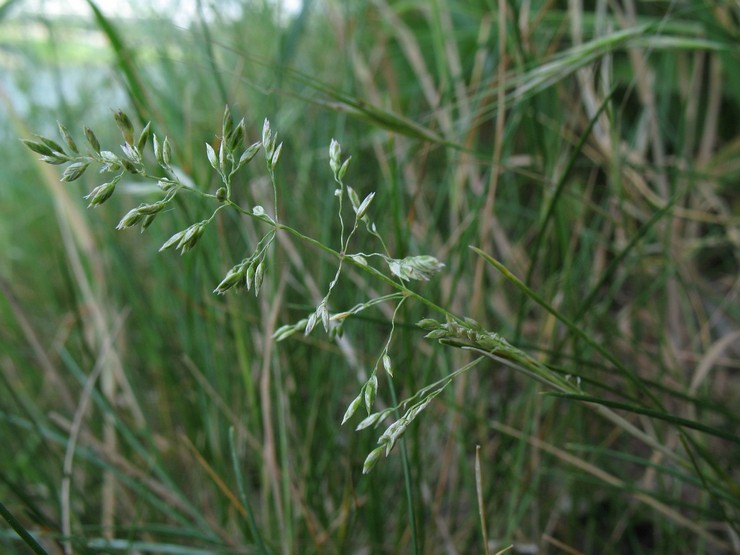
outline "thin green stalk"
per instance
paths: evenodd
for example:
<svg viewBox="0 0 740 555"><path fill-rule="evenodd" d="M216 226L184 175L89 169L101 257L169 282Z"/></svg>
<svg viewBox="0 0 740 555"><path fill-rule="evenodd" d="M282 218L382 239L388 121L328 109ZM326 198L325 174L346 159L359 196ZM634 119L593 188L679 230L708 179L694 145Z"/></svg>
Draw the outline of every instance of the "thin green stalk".
<svg viewBox="0 0 740 555"><path fill-rule="evenodd" d="M544 217L538 228L537 236L535 240L531 257L531 261L524 284L531 284L537 265L540 250L544 241L545 234L558 202L567 184L572 170L581 154L581 151L598 119L602 113L608 106L617 89L613 87L591 119L581 136L562 173L556 185L555 190ZM521 329L524 319L525 302L527 297L525 294L520 300L515 337L515 341L519 341L521 334Z"/></svg>
<svg viewBox="0 0 740 555"><path fill-rule="evenodd" d="M575 334L612 364L652 402L658 411L664 415L664 420L670 420L665 415L669 414L660 401L645 385L634 372L628 369L600 344L594 340L585 332L578 327L569 319L560 313L517 278L501 263L475 247L470 248L498 270L513 284L568 327L570 331ZM685 446L693 446L703 457L708 464L717 470L714 461L706 453L697 442L684 432L679 423L674 420L673 424ZM703 475L694 462L693 452L689 454L696 470ZM712 490L706 490L711 496ZM641 411L649 410L641 407Z"/></svg>
<svg viewBox="0 0 740 555"><path fill-rule="evenodd" d="M233 426L231 426L228 433L232 464L237 483L237 488L240 500L247 513L247 523L252 537L256 543L260 554L263 555L271 555L272 553L265 544L258 527L244 487L244 481L237 454L235 442L235 434Z"/></svg>
<svg viewBox="0 0 740 555"><path fill-rule="evenodd" d="M553 396L588 403L592 403L633 413L645 415L658 420L662 420L673 425L696 430L740 445L740 436L734 433L729 432L688 419L664 412L646 408L632 404L623 403L581 394L555 392L551 394Z"/></svg>
<svg viewBox="0 0 740 555"><path fill-rule="evenodd" d="M157 449L153 447L153 440L149 435L145 436L148 441L146 445L140 441L136 434L128 427L118 413L98 391L92 390L91 397L102 414L112 415L116 429L129 446L138 454L142 461L146 461L151 473L155 475L168 490L181 506L177 509L170 506L170 511L179 516L179 510L211 533L211 539L218 540L218 535L212 529L210 524L192 502L191 498L178 487L164 468ZM59 354L65 365L79 382L84 385L87 377L68 351L62 349ZM79 455L80 448L78 446L76 455Z"/></svg>
<svg viewBox="0 0 740 555"><path fill-rule="evenodd" d="M570 320L555 309L541 297L515 276L502 264L476 247L472 246L470 248L505 276L504 277L529 297L562 322L575 334L600 354L626 377L644 394L648 397L657 408L664 410L659 400L644 384L633 371L627 368L599 343L593 339Z"/></svg>
<svg viewBox="0 0 740 555"><path fill-rule="evenodd" d="M203 44L206 51L207 58L211 71L210 77L215 83L221 98L221 104L227 104L230 99L223 81L222 75L217 66L213 48L214 41L211 36L205 17L202 0L197 0L198 22L204 39Z"/></svg>
<svg viewBox="0 0 740 555"><path fill-rule="evenodd" d="M403 437L399 440L401 452L401 460L404 477L404 486L409 516L409 524L411 533L412 549L415 555L421 555L421 546L419 540L417 526L417 518L415 508L410 468L405 438ZM391 396L394 406L398 406L398 402L394 384L391 377L387 376ZM398 418L402 417L397 408L394 415Z"/></svg>
<svg viewBox="0 0 740 555"><path fill-rule="evenodd" d="M327 253L338 259L346 259L357 268L370 274L401 292L405 295L425 305L433 311L442 314L463 324L463 320L432 301L408 288L401 283L389 277L385 274L368 265L364 265L349 257L346 257L339 252L315 239L305 235L292 227L283 224L279 224L274 227L278 230L283 230ZM250 214L241 208L240 211L246 214Z"/></svg>
<svg viewBox="0 0 740 555"><path fill-rule="evenodd" d="M642 225L634 234L625 246L610 262L594 285L586 296L580 307L573 318L574 323L578 322L585 314L591 306L599 292L606 283L614 274L626 257L654 225L659 221L672 209L675 204L684 194L680 193L675 195L661 208L654 213L649 220Z"/></svg>
<svg viewBox="0 0 740 555"><path fill-rule="evenodd" d="M99 8L93 0L86 0L93 13L97 25L110 42L116 57L118 67L126 79L129 96L136 111L140 122L148 120L147 114L151 113L151 106L140 75L130 50L125 44L115 27Z"/></svg>
<svg viewBox="0 0 740 555"><path fill-rule="evenodd" d="M38 555L48 555L44 549L3 504L0 501L0 514L6 521L21 538L24 542L32 551Z"/></svg>

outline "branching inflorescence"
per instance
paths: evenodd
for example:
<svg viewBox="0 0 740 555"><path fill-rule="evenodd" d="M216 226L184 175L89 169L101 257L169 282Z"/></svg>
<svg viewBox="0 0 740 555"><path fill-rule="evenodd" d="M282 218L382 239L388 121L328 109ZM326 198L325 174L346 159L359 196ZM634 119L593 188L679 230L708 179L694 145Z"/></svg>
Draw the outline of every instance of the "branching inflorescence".
<svg viewBox="0 0 740 555"><path fill-rule="evenodd" d="M297 230L279 222L276 172L283 146L269 121L265 118L260 142L248 143L244 118L235 125L228 105L224 112L217 148L207 143L205 149L208 161L221 180L215 192L201 190L180 177L173 164L171 143L167 137L160 141L149 122L137 135L129 117L122 110L113 115L124 139L120 155L102 148L94 132L85 126L84 135L89 148L83 153L65 126L59 123L59 131L66 147L51 139L39 136L32 140L22 140L27 147L41 156L41 161L56 165L68 164L62 175L62 182L71 182L81 178L88 168L97 166L100 173L112 176L108 181L93 188L86 197L90 207L100 206L110 199L126 175L156 183L163 195L158 201L138 205L123 216L116 227L121 230L139 226L143 233L165 209L174 208L173 201L181 193L189 193L216 204L209 217L175 233L159 247L160 252L173 248L185 254L194 248L221 210L230 209L264 224L268 229L254 247L251 254L229 269L213 292L219 294L241 289L252 290L259 296L267 267L266 260L278 231L285 231L336 257L338 266L325 295L314 311L296 323L280 327L274 335L279 342L298 332L311 333L319 323L330 336L341 336L343 320L386 301L395 303L390 332L369 377L344 413L342 425L351 418L362 405L368 416L357 426L357 430L376 425L395 414L401 414L383 433L377 442L381 445L367 456L363 471L369 472L383 452L387 455L410 423L444 388L457 373L420 391L394 408L372 412L378 390L378 373L381 368L389 378L393 378L393 364L390 353L397 314L404 301L415 299L455 320L447 312L407 287L407 281L427 281L445 266L429 254L393 259L369 212L376 193L372 192L361 199L357 192L343 181L352 157L343 158L340 143L332 139L329 149L329 163L335 183L334 195L338 200L337 213L341 230L338 250L304 235ZM359 304L347 310L332 313L329 308L332 293L348 263L389 284L395 291ZM236 175L252 161L260 150L263 151L274 198L273 215L259 205L247 209L233 200L232 194ZM354 253L350 252L352 239L363 229L380 243L380 253ZM351 224L345 221L344 203L348 200L354 214ZM380 270L369 262L379 258L388 270ZM152 171L147 160L148 144L156 166Z"/></svg>

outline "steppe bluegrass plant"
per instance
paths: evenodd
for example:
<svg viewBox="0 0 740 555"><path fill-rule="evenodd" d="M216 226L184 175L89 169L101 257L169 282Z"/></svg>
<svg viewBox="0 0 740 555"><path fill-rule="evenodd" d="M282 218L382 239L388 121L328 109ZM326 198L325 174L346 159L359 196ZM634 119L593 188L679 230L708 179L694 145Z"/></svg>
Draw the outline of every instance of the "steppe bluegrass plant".
<svg viewBox="0 0 740 555"><path fill-rule="evenodd" d="M344 320L382 303L395 302L390 332L376 359L369 377L344 412L341 424L346 424L362 406L367 415L356 427L356 431L379 426L388 419L393 420L377 439L378 447L372 450L365 460L363 472L368 473L383 454L387 456L411 423L456 377L486 358L493 358L563 393L579 394L580 387L512 345L497 334L485 330L471 318L458 318L407 286L409 281L427 281L444 268L444 264L428 254L394 259L371 216L370 209L376 194L372 192L361 199L357 192L344 181L352 157L342 158L341 144L332 138L329 149L329 165L333 175L340 231L338 251L278 221L278 191L275 171L281 156L283 143L279 143L268 119L264 121L261 140L249 145L244 118L235 125L228 105L223 115L218 148L205 144L206 157L222 182L215 192L207 192L187 184L179 177L172 162L172 150L168 137L161 140L152 132L150 122L136 135L129 117L123 112L115 112L115 121L124 139L120 155L103 149L93 131L85 126L84 134L90 148L83 154L66 128L60 122L59 130L67 150L55 141L41 136L23 142L45 162L57 165L68 164L62 175L62 182L76 181L91 166L98 166L101 174L112 174L110 180L94 188L86 197L91 208L102 205L113 195L119 182L127 175L155 182L164 195L159 201L141 204L125 214L116 227L121 230L139 226L142 232L182 193L190 193L216 205L209 217L175 233L160 247L160 251L174 248L184 254L193 249L221 210L229 209L265 224L268 229L255 246L252 253L229 269L213 292L218 294L245 289L259 295L266 271L266 258L278 232L287 232L332 255L339 261L324 297L312 312L294 324L283 325L275 331L274 338L281 342L299 331L309 336L319 324L330 337L342 337ZM394 367L390 352L398 313L402 305L411 298L446 317L444 323L428 318L417 323L428 339L476 353L479 357L441 380L423 388L396 406L373 412L379 386L378 374L381 369L392 380ZM395 291L360 303L346 310L332 313L329 308L331 296L347 263L390 285ZM244 207L233 200L234 177L253 160L261 149L263 153L273 195L274 214L270 215L262 206ZM362 230L378 241L381 251L369 253L351 252L352 239ZM157 171L148 170L145 160L145 149L150 140ZM354 214L351 226L345 221L344 204L348 200ZM379 258L386 270L381 270L369 262Z"/></svg>
<svg viewBox="0 0 740 555"><path fill-rule="evenodd" d="M344 181L352 157L342 158L341 144L332 138L329 149L329 163L336 187L333 193L338 201L337 214L340 225L339 246L336 250L302 234L297 230L279 222L276 172L283 146L267 118L264 122L261 140L249 145L244 118L235 125L229 106L224 110L218 148L206 143L205 153L210 165L220 178L220 186L211 193L186 183L179 177L172 160L172 148L168 138L161 139L153 132L150 122L137 134L129 117L121 110L113 116L123 138L120 155L102 148L94 132L85 126L84 133L89 148L83 153L65 126L59 123L59 131L66 148L54 140L39 136L22 142L46 163L67 166L62 175L63 183L78 180L92 166L111 178L85 195L90 207L100 206L113 196L119 183L126 175L156 183L163 195L158 201L138 205L123 216L116 227L120 230L137 227L145 231L165 209L174 208L173 200L181 193L193 194L215 205L209 217L175 233L161 245L160 251L173 248L183 255L194 248L221 210L230 209L264 224L268 229L255 246L251 254L230 268L214 290L217 295L244 288L258 296L267 270L265 261L278 231L288 232L335 256L339 263L323 298L311 313L296 323L280 327L274 335L279 342L298 332L311 334L319 322L329 336L342 336L344 320L380 303L396 302L390 333L377 358L370 375L344 413L342 424L346 423L362 405L368 416L357 425L358 430L378 425L402 408L402 416L388 426L378 440L379 447L373 450L366 459L363 471L369 472L383 453L387 456L408 426L450 382L465 367L442 381L421 390L395 407L373 413L379 383L378 374L381 369L392 379L394 366L390 354L397 313L405 301L413 298L447 315L448 323L455 321L452 316L407 287L406 281L428 281L445 266L435 258L427 255L393 258L369 212L376 193L372 192L361 199L357 192ZM348 262L396 288L394 292L361 303L347 310L333 313L329 310L330 298ZM261 206L246 208L234 201L232 195L236 174L253 160L262 149L273 193L274 213L270 214ZM362 229L379 242L382 251L370 253L351 253L351 241ZM345 221L344 205L348 200L354 215L351 225ZM148 144L157 168L151 171L146 159ZM388 270L381 270L371 264L371 259L380 259ZM433 330L428 337L439 339ZM427 327L431 319L422 324Z"/></svg>

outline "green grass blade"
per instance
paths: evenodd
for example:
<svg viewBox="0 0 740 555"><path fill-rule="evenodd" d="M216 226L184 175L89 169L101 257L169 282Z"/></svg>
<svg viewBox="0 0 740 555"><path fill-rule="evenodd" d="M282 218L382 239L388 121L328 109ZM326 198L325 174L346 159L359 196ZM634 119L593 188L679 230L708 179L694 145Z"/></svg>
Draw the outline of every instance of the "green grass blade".
<svg viewBox="0 0 740 555"><path fill-rule="evenodd" d="M128 93L139 120L142 125L151 118L152 111L144 83L133 59L133 51L129 48L112 23L102 12L93 0L86 0L92 12L97 25L110 42L118 67L125 79Z"/></svg>
<svg viewBox="0 0 740 555"><path fill-rule="evenodd" d="M244 480L237 454L235 440L234 427L229 428L229 440L233 470L236 478L238 491L240 500L246 511L247 515L247 523L252 537L256 543L260 554L265 555L271 555L271 552L265 544L255 519L253 511L245 490L244 484Z"/></svg>
<svg viewBox="0 0 740 555"><path fill-rule="evenodd" d="M654 394L648 390L641 379L631 370L622 364L615 356L610 353L598 342L592 338L571 320L562 314L515 276L504 265L476 247L472 246L470 248L501 273L509 281L528 297L537 303L564 324L568 329L605 358L640 391L647 396L656 407L660 408L661 404Z"/></svg>
<svg viewBox="0 0 740 555"><path fill-rule="evenodd" d="M559 200L565 188L568 184L572 169L580 156L583 148L599 118L609 105L617 89L613 88L596 111L588 123L573 151L557 183L542 220L539 224L531 256L531 261L525 281L526 284L531 284L537 265L540 251L544 241L545 235ZM515 336L516 340L520 336L526 297L522 296L519 306L519 315L517 319L517 330Z"/></svg>
<svg viewBox="0 0 740 555"><path fill-rule="evenodd" d="M740 445L740 437L736 434L730 433L715 427L708 426L696 421L679 417L672 414L639 406L600 398L587 395L581 395L568 393L552 392L547 394L556 397L597 404L625 411L644 415L670 423L675 426L693 429Z"/></svg>
<svg viewBox="0 0 740 555"><path fill-rule="evenodd" d="M5 506L1 501L0 504L0 514L19 536L23 541L32 551L38 555L48 555L46 551L22 525Z"/></svg>

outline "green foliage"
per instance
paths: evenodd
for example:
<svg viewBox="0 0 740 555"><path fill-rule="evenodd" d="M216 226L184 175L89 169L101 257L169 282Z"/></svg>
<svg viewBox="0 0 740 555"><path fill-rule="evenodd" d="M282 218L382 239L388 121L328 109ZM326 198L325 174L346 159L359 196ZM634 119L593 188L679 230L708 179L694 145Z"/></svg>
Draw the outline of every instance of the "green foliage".
<svg viewBox="0 0 740 555"><path fill-rule="evenodd" d="M717 553L736 549L740 505L737 365L740 238L736 126L727 125L740 110L734 69L740 54L730 5L640 3L560 10L551 3L389 2L309 3L291 20L279 20L268 3L203 9L184 29L154 12L135 22L115 18L90 0L91 18L46 18L50 40L27 45L27 34L11 32L15 83L28 83L26 110L8 96L3 135L25 137L7 145L0 210L2 340L0 427L9 454L0 463L4 550L205 553L482 553L561 550L606 553ZM61 85L78 73L81 57L90 76L51 107L34 99L33 76L47 63ZM91 34L109 46L93 58L68 46ZM92 74L113 71L122 86L103 85ZM117 102L113 125L100 115ZM8 21L18 30L33 23L20 17Z"/></svg>

